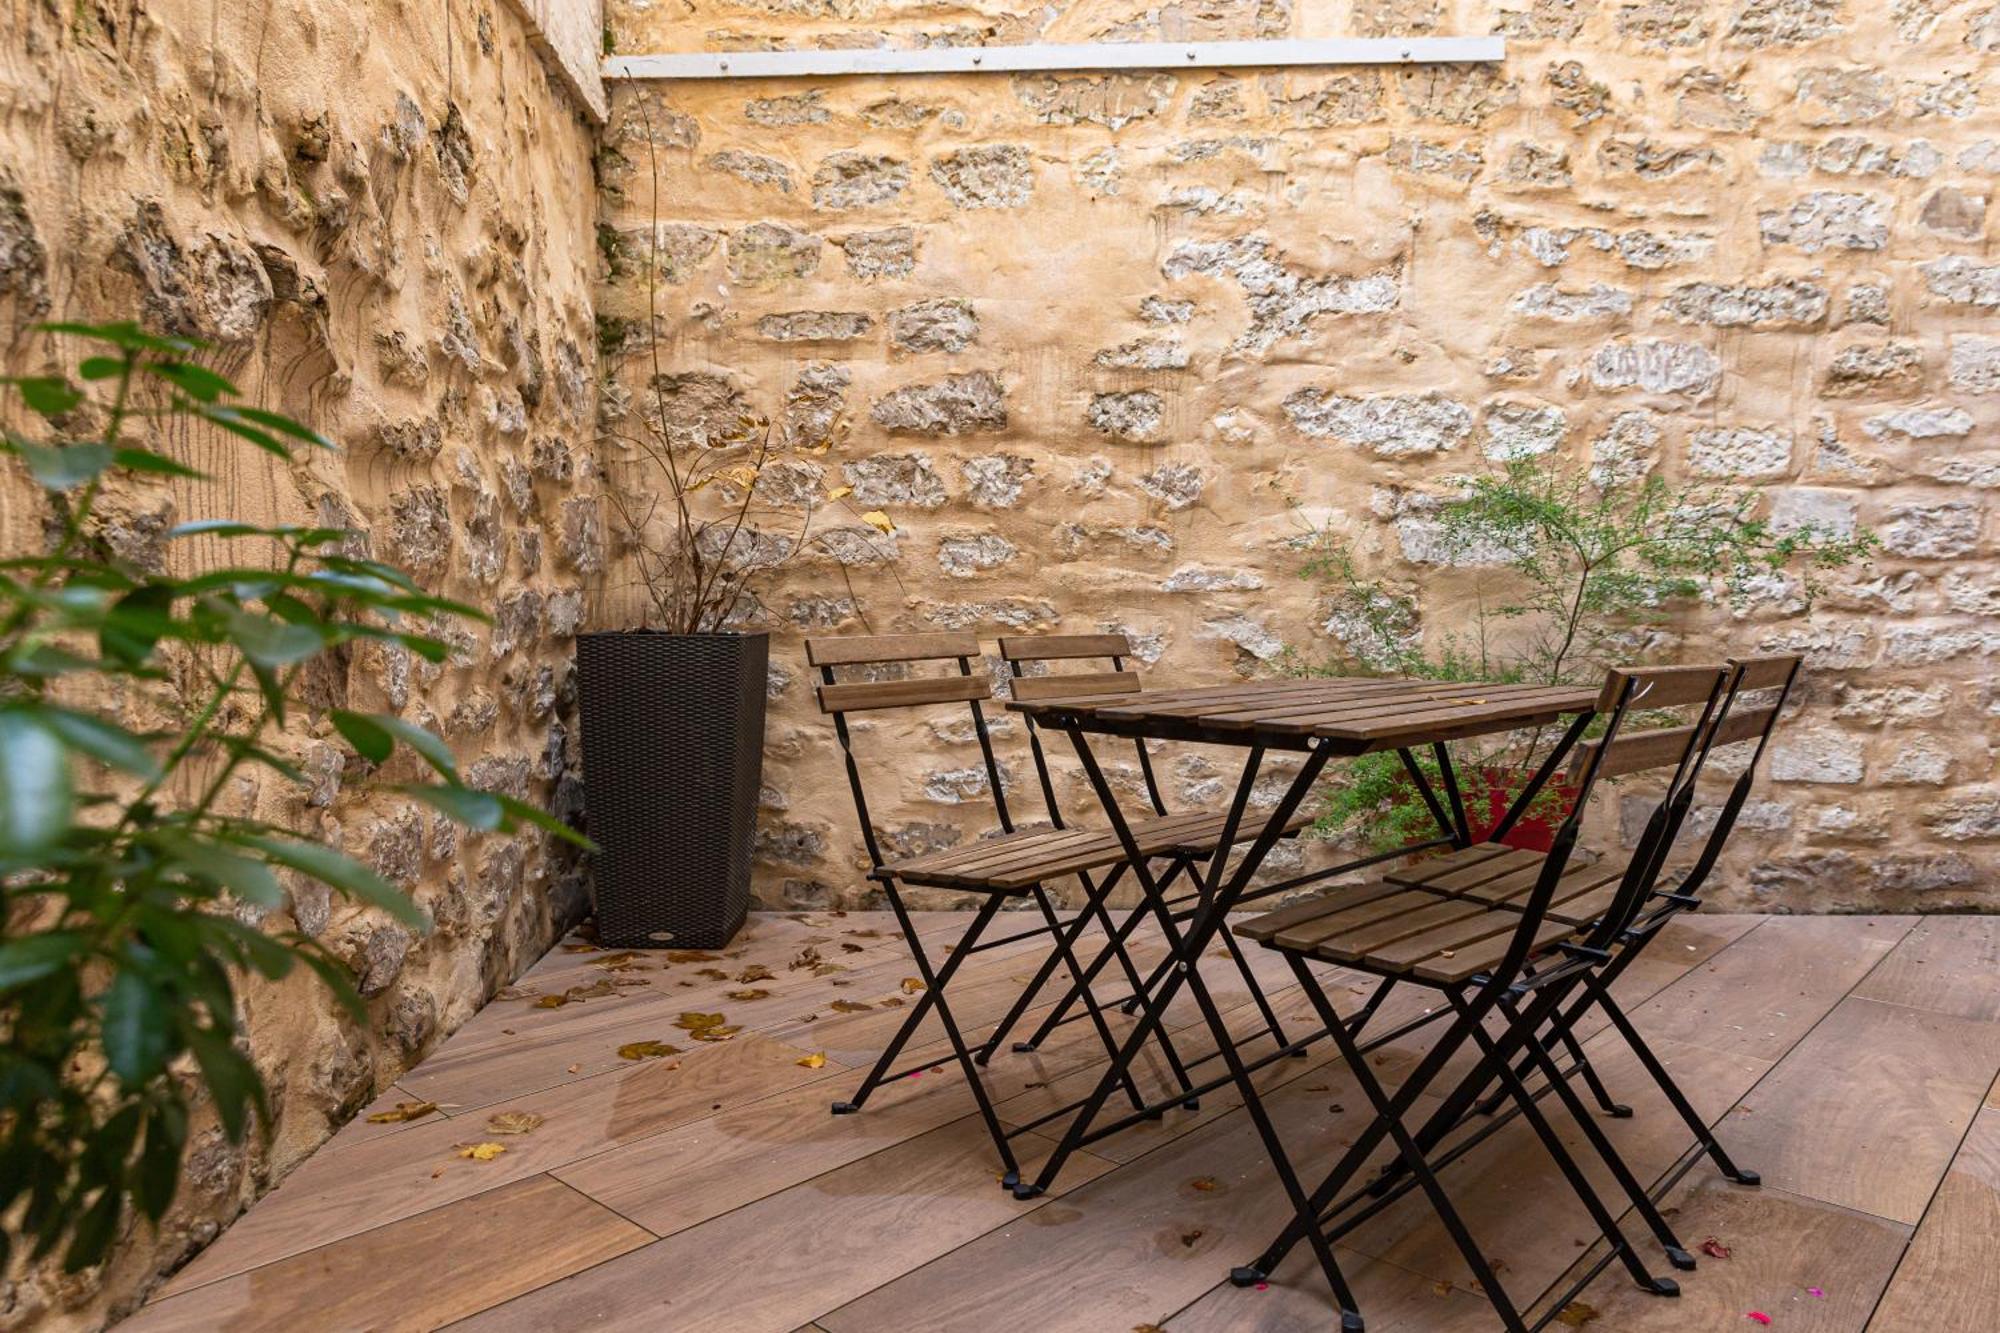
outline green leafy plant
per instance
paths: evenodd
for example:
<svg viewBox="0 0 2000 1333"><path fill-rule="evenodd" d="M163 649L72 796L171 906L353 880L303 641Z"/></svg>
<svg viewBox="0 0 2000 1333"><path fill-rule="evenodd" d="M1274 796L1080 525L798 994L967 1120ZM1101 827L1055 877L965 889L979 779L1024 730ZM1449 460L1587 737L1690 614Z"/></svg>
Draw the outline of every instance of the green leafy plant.
<svg viewBox="0 0 2000 1333"><path fill-rule="evenodd" d="M91 345L70 375L4 380L40 427L33 435L9 428L0 442L43 490L50 515L44 552L0 560L0 1171L0 1264L20 1245L36 1260L57 1252L71 1272L100 1260L131 1206L156 1223L175 1199L191 1120L205 1102L232 1143L269 1115L263 1081L245 1050L236 991L247 973L276 981L302 965L320 976L358 1023L368 1020L343 962L309 935L250 924L287 907L287 878L317 881L423 929L424 915L376 872L329 846L231 809L231 778L249 766L305 783L279 749L302 671L364 639L390 642L437 663L448 646L416 626L483 615L425 592L396 567L348 553L350 531L217 520L183 524L169 538L205 537L250 552L244 561L181 576L138 567L117 554L94 517L106 490L136 478L202 475L158 447L180 421L200 420L282 460L329 443L293 419L238 402L232 384L195 360L199 345L123 325L49 325L43 330ZM404 746L436 775L396 789L477 830L511 830L528 823L575 842L574 831L520 799L465 787L442 740L396 716L334 711L329 719L364 760L383 766ZM128 714L165 720L157 727L130 725Z"/></svg>
<svg viewBox="0 0 2000 1333"><path fill-rule="evenodd" d="M1826 574L1867 558L1877 542L1866 529L1845 535L1814 524L1780 528L1762 515L1763 492L1695 484L1673 485L1656 475L1630 477L1539 458L1513 459L1499 473L1474 477L1434 508L1438 548L1477 583L1478 602L1470 629L1425 632L1413 600L1392 595L1361 573L1346 542L1323 526L1308 529L1301 575L1317 584L1344 653L1330 663L1288 657L1290 669L1301 675L1385 674L1450 683L1593 684L1698 599L1718 594L1740 608L1758 594L1786 597L1800 613L1810 608ZM1435 835L1435 823L1395 754L1378 754L1356 761L1350 781L1333 793L1316 826L1327 836L1355 837L1384 852ZM1482 815L1497 791L1504 805L1512 776L1539 751L1541 731L1500 737L1457 760L1469 810ZM1546 789L1526 814L1546 817L1563 809L1559 793ZM1435 785L1435 766L1426 755L1419 762Z"/></svg>

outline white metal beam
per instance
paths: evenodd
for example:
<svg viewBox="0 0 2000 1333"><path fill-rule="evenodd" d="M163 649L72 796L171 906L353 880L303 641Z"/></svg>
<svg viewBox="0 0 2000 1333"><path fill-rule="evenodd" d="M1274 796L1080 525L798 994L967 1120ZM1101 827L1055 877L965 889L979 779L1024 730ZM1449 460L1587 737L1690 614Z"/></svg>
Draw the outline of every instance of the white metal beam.
<svg viewBox="0 0 2000 1333"><path fill-rule="evenodd" d="M606 80L824 77L1038 71L1042 72L1132 69L1292 67L1355 65L1499 62L1506 56L1504 37L1458 37L1293 39L1163 43L1040 44L908 49L852 49L631 55L610 57L603 62Z"/></svg>

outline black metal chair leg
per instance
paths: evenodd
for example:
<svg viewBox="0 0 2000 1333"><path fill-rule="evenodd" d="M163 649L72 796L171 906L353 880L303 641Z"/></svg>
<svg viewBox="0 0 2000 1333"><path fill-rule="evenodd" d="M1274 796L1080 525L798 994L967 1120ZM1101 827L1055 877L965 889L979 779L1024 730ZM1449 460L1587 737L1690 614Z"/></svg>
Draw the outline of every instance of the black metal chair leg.
<svg viewBox="0 0 2000 1333"><path fill-rule="evenodd" d="M1034 1001L1062 961L1062 949L1053 946L1033 978L1020 993L1007 1013L979 1049L975 1058L983 1067L1007 1035ZM1068 942L1072 947L1087 929L1093 918L1087 907L1080 911L1068 928ZM1087 874L1079 874L1078 878L1084 886L1087 904L1100 891ZM1051 919L1051 940L1059 944L1064 932L1060 925ZM1102 887L1106 894L1114 887L1119 871L1115 869Z"/></svg>
<svg viewBox="0 0 2000 1333"><path fill-rule="evenodd" d="M1627 1043L1688 1127L1725 1177L1736 1183L1754 1187L1761 1184L1760 1173L1737 1166L1716 1138L1708 1124L1688 1101L1663 1065L1619 1006L1601 986L1593 986L1593 997L1604 1009Z"/></svg>
<svg viewBox="0 0 2000 1333"><path fill-rule="evenodd" d="M1006 1183L1018 1182L1020 1171L1007 1134L998 1117L977 1066L955 1020L944 991L971 948L999 909L1000 897L989 896L964 936L956 943L943 968L933 971L918 932L893 884L889 884L886 895L908 941L930 1005L919 1003L870 1073L854 1099L833 1105L834 1114L857 1113L870 1093L878 1085L914 1030L915 1023L926 1009L935 1010L965 1077L979 1112L1000 1157Z"/></svg>
<svg viewBox="0 0 2000 1333"><path fill-rule="evenodd" d="M1249 964L1225 922L1219 930L1219 936L1234 962L1263 1020L1268 1027L1277 1045L1282 1046L1290 1044L1280 1021ZM1302 1057L1307 1053L1302 1047L1296 1054Z"/></svg>
<svg viewBox="0 0 2000 1333"><path fill-rule="evenodd" d="M1647 1269L1613 1217L1542 1112L1537 1102L1509 1061L1502 1057L1492 1038L1481 1025L1473 1025L1471 1035L1555 1163L1592 1218L1603 1238L1611 1245L1637 1285L1655 1295L1679 1295L1679 1285L1669 1278L1655 1278ZM1449 992L1449 999L1462 1016L1469 1012L1460 992ZM1558 1075L1555 1082L1559 1091L1568 1091L1568 1083ZM1597 1128L1585 1115L1583 1119L1591 1129Z"/></svg>
<svg viewBox="0 0 2000 1333"><path fill-rule="evenodd" d="M1067 967L1077 986L1088 1016L1096 1030L1108 1058L1116 1058L1118 1043L1104 1016L1102 1007L1083 978L1083 974L1066 939L1059 931L1056 936L1060 959ZM1122 1084L1134 1110L1144 1110L1145 1102L1129 1069L1120 1070ZM1043 886L1037 883L1032 892L1045 917L1053 924L1058 920Z"/></svg>

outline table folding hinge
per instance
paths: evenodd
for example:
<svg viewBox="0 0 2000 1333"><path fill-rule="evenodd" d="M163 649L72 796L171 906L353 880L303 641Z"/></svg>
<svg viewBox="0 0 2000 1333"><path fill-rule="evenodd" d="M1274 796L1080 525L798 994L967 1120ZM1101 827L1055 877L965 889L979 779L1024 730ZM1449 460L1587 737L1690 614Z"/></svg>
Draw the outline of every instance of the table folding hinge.
<svg viewBox="0 0 2000 1333"><path fill-rule="evenodd" d="M1590 946L1571 943L1562 943L1557 946L1563 952L1571 957L1601 963L1608 963L1612 955L1606 950Z"/></svg>

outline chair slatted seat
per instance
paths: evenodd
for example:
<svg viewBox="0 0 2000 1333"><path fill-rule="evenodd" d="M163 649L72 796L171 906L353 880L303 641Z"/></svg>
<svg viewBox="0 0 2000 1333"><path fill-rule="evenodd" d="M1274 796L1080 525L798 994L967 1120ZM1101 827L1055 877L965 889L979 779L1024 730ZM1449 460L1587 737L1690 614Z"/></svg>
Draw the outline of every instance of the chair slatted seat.
<svg viewBox="0 0 2000 1333"><path fill-rule="evenodd" d="M1127 853L1112 830L1091 828L1022 831L890 863L874 873L925 886L989 890L1012 894L1026 893L1034 884L1082 871L1108 868L1127 860ZM1148 855L1206 856L1223 834L1227 815L1213 811L1132 822L1131 829L1139 846ZM1295 830L1310 822L1310 816L1300 815L1288 826Z"/></svg>

